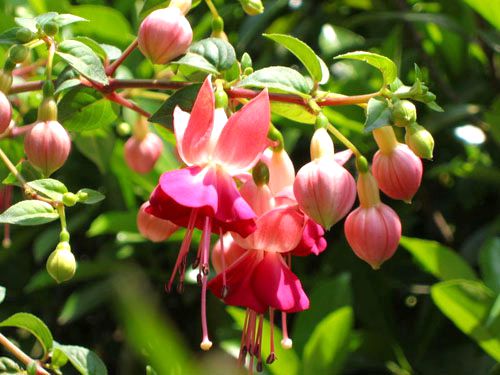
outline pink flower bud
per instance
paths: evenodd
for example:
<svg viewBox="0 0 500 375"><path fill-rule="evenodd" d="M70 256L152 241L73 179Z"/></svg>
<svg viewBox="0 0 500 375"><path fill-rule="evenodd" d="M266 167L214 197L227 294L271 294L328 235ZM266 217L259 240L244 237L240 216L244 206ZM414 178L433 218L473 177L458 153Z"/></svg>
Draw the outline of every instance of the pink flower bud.
<svg viewBox="0 0 500 375"><path fill-rule="evenodd" d="M150 214L146 212L146 208L150 205L149 202L144 202L141 206L138 212L137 219L137 226L140 233L146 238L154 242L160 242L165 240L169 238L179 227L171 222L167 220L161 219Z"/></svg>
<svg viewBox="0 0 500 375"><path fill-rule="evenodd" d="M356 195L355 181L351 174L334 160L333 145L330 138L325 129L318 129L312 139L311 144L311 155L313 160L301 168L297 174L294 184L294 194L301 210L326 229L330 229L333 225L343 218L349 211L354 203Z"/></svg>
<svg viewBox="0 0 500 375"><path fill-rule="evenodd" d="M134 136L130 137L125 145L125 160L128 166L135 172L143 174L150 172L163 151L163 142L155 133L148 133L142 140L140 140Z"/></svg>
<svg viewBox="0 0 500 375"><path fill-rule="evenodd" d="M24 141L24 146L25 152L30 163L41 169L45 176L49 176L55 171L59 169L66 161L69 155L71 148L71 140L68 133L58 121L46 121L37 123L28 133Z"/></svg>
<svg viewBox="0 0 500 375"><path fill-rule="evenodd" d="M346 219L344 227L346 238L350 246L358 257L370 264L374 269L378 269L384 261L392 257L398 246L401 236L401 225L400 220L395 211L380 201L379 193L377 183L373 176L369 172L359 174L357 186L360 202L360 207L351 212Z"/></svg>
<svg viewBox="0 0 500 375"><path fill-rule="evenodd" d="M213 248L211 258L213 266L217 274L228 268L240 258L244 254L248 251L237 244L229 233L227 233L217 241Z"/></svg>
<svg viewBox="0 0 500 375"><path fill-rule="evenodd" d="M384 153L381 149L374 155L372 169L373 174L377 181L380 188L385 194L394 199L399 199L409 202L413 198L419 187L421 182L423 171L422 161L411 151L407 145L399 143L390 153Z"/></svg>
<svg viewBox="0 0 500 375"><path fill-rule="evenodd" d="M141 24L138 34L138 42L139 48L143 54L156 64L164 64L185 53L192 42L192 30L188 21L184 16L179 8L175 7L170 7L154 11L145 18Z"/></svg>
<svg viewBox="0 0 500 375"><path fill-rule="evenodd" d="M0 91L0 134L6 131L10 124L12 117L12 108L8 99L3 92Z"/></svg>

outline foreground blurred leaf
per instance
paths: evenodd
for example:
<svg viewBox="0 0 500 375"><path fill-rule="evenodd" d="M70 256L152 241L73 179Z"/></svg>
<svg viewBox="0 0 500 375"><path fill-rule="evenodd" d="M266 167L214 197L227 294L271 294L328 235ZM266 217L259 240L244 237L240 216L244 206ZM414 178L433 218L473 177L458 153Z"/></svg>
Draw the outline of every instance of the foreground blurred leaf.
<svg viewBox="0 0 500 375"><path fill-rule="evenodd" d="M5 320L0 323L0 327L14 327L21 328L28 331L35 336L41 345L45 356L52 347L53 345L53 340L52 335L50 331L43 321L42 321L37 317L31 314L25 313L18 313L11 316Z"/></svg>
<svg viewBox="0 0 500 375"><path fill-rule="evenodd" d="M67 299L59 315L58 320L59 324L64 325L74 321L84 316L106 301L109 297L110 288L108 281L96 283L76 291Z"/></svg>
<svg viewBox="0 0 500 375"><path fill-rule="evenodd" d="M467 4L477 12L498 30L500 30L500 2L495 0L490 1L478 0L464 0Z"/></svg>
<svg viewBox="0 0 500 375"><path fill-rule="evenodd" d="M481 269L482 275L484 279L485 284L495 292L500 294L500 237L495 237L485 243L480 252L479 261Z"/></svg>
<svg viewBox="0 0 500 375"><path fill-rule="evenodd" d="M278 375L283 374L291 375L298 374L299 370L299 359L294 349L285 350L278 344L275 347L275 354L278 359L273 364L266 367L270 373ZM262 350L263 358L266 358L270 351L270 344L269 340L270 334L270 325L268 320L264 319L263 323L262 342ZM246 312L245 310L230 306L226 308L227 311L235 321L239 329L242 330L244 325ZM274 334L275 342L279 343L283 338L281 331L276 327L274 327Z"/></svg>
<svg viewBox="0 0 500 375"><path fill-rule="evenodd" d="M310 97L309 93L311 92L312 86L300 73L293 69L287 67L277 66L267 67L256 71L240 82L237 86L244 87L250 87L263 89L267 87L272 91L276 91L286 93L295 94L306 98Z"/></svg>
<svg viewBox="0 0 500 375"><path fill-rule="evenodd" d="M343 54L334 58L337 59L350 59L363 61L376 68L382 73L384 84L384 86L392 83L397 77L397 68L394 62L388 58L384 56L369 52L361 51L354 52Z"/></svg>
<svg viewBox="0 0 500 375"><path fill-rule="evenodd" d="M400 244L413 255L414 259L421 268L442 280L461 279L477 280L476 274L464 259L459 256L456 252L434 241L420 239L416 238L402 237Z"/></svg>
<svg viewBox="0 0 500 375"><path fill-rule="evenodd" d="M54 351L59 351L58 355L64 354L79 373L83 375L107 375L108 373L105 365L95 352L83 347L71 345L62 345L55 343L54 347Z"/></svg>
<svg viewBox="0 0 500 375"><path fill-rule="evenodd" d="M451 280L435 284L431 289L431 295L434 302L438 307L459 329L472 338L491 356L500 362L500 318L491 324L484 325L494 301L493 293L480 282L468 280Z"/></svg>
<svg viewBox="0 0 500 375"><path fill-rule="evenodd" d="M111 132L107 131L94 131L92 132L84 132L79 134L74 138L74 142L79 151L96 165L101 173L103 174L108 170L113 149L115 145L115 138Z"/></svg>
<svg viewBox="0 0 500 375"><path fill-rule="evenodd" d="M305 373L327 374L332 375L339 374L342 370L346 358L349 352L349 339L353 325L354 319L352 307L346 306L332 312L325 318L317 324L311 336L304 349L304 354L303 367L308 370Z"/></svg>
<svg viewBox="0 0 500 375"><path fill-rule="evenodd" d="M24 200L10 207L0 215L0 222L5 223L30 226L31 225L38 225L51 222L59 218L58 212L48 203L37 200Z"/></svg>
<svg viewBox="0 0 500 375"><path fill-rule="evenodd" d="M24 371L16 362L9 358L5 357L1 357L0 360L0 374L11 374L20 375L24 373Z"/></svg>
<svg viewBox="0 0 500 375"><path fill-rule="evenodd" d="M90 226L87 235L90 237L106 234L114 234L120 232L136 232L137 230L136 222L137 212L133 212L129 211L125 212L117 211L110 211L102 214L95 219Z"/></svg>

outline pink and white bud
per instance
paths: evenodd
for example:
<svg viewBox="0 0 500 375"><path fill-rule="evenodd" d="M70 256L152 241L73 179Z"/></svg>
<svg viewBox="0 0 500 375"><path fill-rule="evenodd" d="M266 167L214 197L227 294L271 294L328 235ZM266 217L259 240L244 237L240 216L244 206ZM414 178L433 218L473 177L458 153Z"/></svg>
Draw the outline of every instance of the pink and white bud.
<svg viewBox="0 0 500 375"><path fill-rule="evenodd" d="M145 137L142 140L134 136L133 136L127 140L124 150L125 154L125 160L130 169L138 173L143 174L150 172L161 155L163 148L163 142L155 133L147 133Z"/></svg>
<svg viewBox="0 0 500 375"><path fill-rule="evenodd" d="M395 211L381 202L378 189L377 183L373 176L369 173L360 173L357 184L360 203L360 207L351 212L346 219L344 227L346 239L356 255L371 265L374 269L378 269L386 260L393 256L398 246L401 236L401 223L399 218Z"/></svg>
<svg viewBox="0 0 500 375"><path fill-rule="evenodd" d="M315 133L311 142L311 155L313 160L301 168L297 174L293 189L295 197L302 211L319 224L328 230L348 213L354 204L356 193L355 181L351 174L334 160L333 145L329 136L325 129L319 128Z"/></svg>
<svg viewBox="0 0 500 375"><path fill-rule="evenodd" d="M228 268L240 258L244 254L248 251L237 244L234 240L230 233L227 233L217 241L212 250L211 260L214 268L217 274L219 274L224 270Z"/></svg>
<svg viewBox="0 0 500 375"><path fill-rule="evenodd" d="M180 228L171 222L157 217L146 212L147 207L149 207L149 202L144 202L141 206L138 212L137 219L137 227L141 235L153 242L161 242L166 240L175 232Z"/></svg>
<svg viewBox="0 0 500 375"><path fill-rule="evenodd" d="M186 52L192 41L193 34L190 24L178 7L169 7L163 9L155 10L142 21L138 34L138 44L140 51L155 64L165 64Z"/></svg>
<svg viewBox="0 0 500 375"><path fill-rule="evenodd" d="M269 149L265 151L263 159L269 169L269 187L274 194L277 194L287 187L293 185L295 177L295 171L293 163L285 149L274 151Z"/></svg>
<svg viewBox="0 0 500 375"><path fill-rule="evenodd" d="M60 123L56 121L45 121L36 123L33 127L27 134L24 141L24 147L26 155L30 163L41 169L46 177L50 175L64 165L69 155L71 148L71 140L68 133Z"/></svg>
<svg viewBox="0 0 500 375"><path fill-rule="evenodd" d="M0 134L6 131L8 128L12 119L12 108L10 103L8 99L4 93L0 91Z"/></svg>
<svg viewBox="0 0 500 375"><path fill-rule="evenodd" d="M189 11L190 10L192 5L192 1L190 0L171 0L169 6L170 7L178 7L185 16Z"/></svg>

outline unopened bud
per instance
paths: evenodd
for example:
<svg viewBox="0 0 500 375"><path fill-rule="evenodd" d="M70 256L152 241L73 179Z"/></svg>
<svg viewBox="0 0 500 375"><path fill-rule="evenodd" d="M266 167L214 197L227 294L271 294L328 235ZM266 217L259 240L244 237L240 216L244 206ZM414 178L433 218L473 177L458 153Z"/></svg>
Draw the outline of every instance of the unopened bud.
<svg viewBox="0 0 500 375"><path fill-rule="evenodd" d="M330 136L325 128L318 128L314 133L311 141L310 148L311 160L318 159L325 156L331 156L333 159L334 151L334 147L333 142Z"/></svg>
<svg viewBox="0 0 500 375"><path fill-rule="evenodd" d="M118 124L116 128L118 135L123 136L123 137L128 136L131 134L132 128L130 124L125 122L121 122L123 123Z"/></svg>
<svg viewBox="0 0 500 375"><path fill-rule="evenodd" d="M16 32L16 38L19 42L24 44L29 42L35 38L35 34L30 30L27 28L23 28L25 27L21 28Z"/></svg>
<svg viewBox="0 0 500 375"><path fill-rule="evenodd" d="M60 242L57 246L55 250L51 253L47 261L46 266L48 272L53 279L58 283L70 280L74 275L76 271L76 261L70 246L68 242Z"/></svg>
<svg viewBox="0 0 500 375"><path fill-rule="evenodd" d="M322 128L327 128L329 124L329 120L328 119L323 113L319 113L316 118L315 128L317 129Z"/></svg>
<svg viewBox="0 0 500 375"><path fill-rule="evenodd" d="M255 183L258 186L264 185L269 183L269 170L268 166L264 163L262 162L258 162L252 170L252 176Z"/></svg>
<svg viewBox="0 0 500 375"><path fill-rule="evenodd" d="M38 121L53 121L57 120L58 111L57 104L53 98L48 97L44 99L38 109Z"/></svg>
<svg viewBox="0 0 500 375"><path fill-rule="evenodd" d="M178 7L185 16L189 11L191 9L192 1L190 0L171 0L169 6L170 7Z"/></svg>
<svg viewBox="0 0 500 375"><path fill-rule="evenodd" d="M222 89L221 90L217 90L215 93L215 108L227 108L228 104L228 96L226 92Z"/></svg>
<svg viewBox="0 0 500 375"><path fill-rule="evenodd" d="M241 5L246 14L253 16L264 13L264 7L261 0L240 0Z"/></svg>
<svg viewBox="0 0 500 375"><path fill-rule="evenodd" d="M9 57L12 62L17 63L21 63L27 58L29 51L29 49L23 45L15 45L10 49L9 53Z"/></svg>
<svg viewBox="0 0 500 375"><path fill-rule="evenodd" d="M58 33L59 29L57 23L53 22L48 22L43 25L43 30L46 35L50 36L54 36Z"/></svg>
<svg viewBox="0 0 500 375"><path fill-rule="evenodd" d="M429 132L423 127L415 123L406 128L405 141L407 145L418 157L427 159L431 160L433 156L434 140L430 132Z"/></svg>
<svg viewBox="0 0 500 375"><path fill-rule="evenodd" d="M77 194L77 195L79 202L85 202L88 198L88 193L84 191L79 191Z"/></svg>
<svg viewBox="0 0 500 375"><path fill-rule="evenodd" d="M214 17L212 21L212 29L213 33L219 33L223 31L224 29L224 22L222 18L220 17Z"/></svg>
<svg viewBox="0 0 500 375"><path fill-rule="evenodd" d="M63 194L63 202L65 206L71 207L78 203L79 199L77 195L73 193L69 192Z"/></svg>
<svg viewBox="0 0 500 375"><path fill-rule="evenodd" d="M128 166L134 171L138 173L143 174L150 172L153 169L156 162L159 158L163 149L163 142L155 133L147 133L143 139L139 139L133 136L126 142L124 150L125 160Z"/></svg>
<svg viewBox="0 0 500 375"><path fill-rule="evenodd" d="M241 59L241 66L242 70L244 70L248 68L252 68L253 64L252 60L249 54L245 52L242 56Z"/></svg>
<svg viewBox="0 0 500 375"><path fill-rule="evenodd" d="M395 103L393 108L392 115L394 125L402 127L408 126L413 123L417 120L417 114L415 105L411 101L405 100L400 100Z"/></svg>

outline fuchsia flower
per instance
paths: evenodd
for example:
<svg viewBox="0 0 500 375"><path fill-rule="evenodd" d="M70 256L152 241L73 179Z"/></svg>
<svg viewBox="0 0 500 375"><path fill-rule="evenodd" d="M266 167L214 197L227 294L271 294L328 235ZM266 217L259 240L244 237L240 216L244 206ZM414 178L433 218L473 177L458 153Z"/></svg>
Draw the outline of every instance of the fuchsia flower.
<svg viewBox="0 0 500 375"><path fill-rule="evenodd" d="M264 154L263 161L267 166L269 170L269 187L274 194L277 194L285 188L294 184L295 176L295 170L292 162L288 154L284 148L277 150L268 149Z"/></svg>
<svg viewBox="0 0 500 375"><path fill-rule="evenodd" d="M196 262L199 266L202 289L202 318L203 336L202 349L209 349L211 345L206 328L205 301L209 261L210 233L222 234L227 231L232 231L245 238L256 229L256 214L240 194L232 177L253 167L268 144L267 135L270 122L270 108L267 90L263 91L255 98L228 119L222 108L215 109L215 98L209 76L202 85L190 114L177 107L174 112L174 127L179 155L188 167L164 173L150 198L150 206L146 211L156 216L187 228L187 232L182 244L176 264L168 285L170 291L176 272L180 274L180 289L185 271L186 259L194 227L204 230Z"/></svg>
<svg viewBox="0 0 500 375"><path fill-rule="evenodd" d="M125 160L130 169L138 173L143 174L150 172L161 155L163 148L163 142L155 133L148 132L143 139L140 139L135 136L130 137L126 142L124 150Z"/></svg>
<svg viewBox="0 0 500 375"><path fill-rule="evenodd" d="M179 229L178 226L166 220L161 219L154 216L146 212L147 207L149 207L149 202L146 202L141 205L137 217L137 226L140 233L146 238L153 242L161 242L167 240L173 233Z"/></svg>

